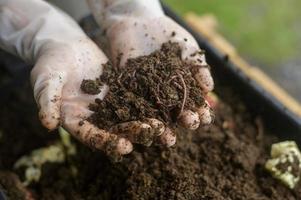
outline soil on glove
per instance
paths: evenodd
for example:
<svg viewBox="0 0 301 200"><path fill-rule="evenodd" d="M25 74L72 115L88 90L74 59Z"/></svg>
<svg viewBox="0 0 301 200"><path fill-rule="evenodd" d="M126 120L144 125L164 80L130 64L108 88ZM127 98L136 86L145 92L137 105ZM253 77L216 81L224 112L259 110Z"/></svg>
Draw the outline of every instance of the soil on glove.
<svg viewBox="0 0 301 200"><path fill-rule="evenodd" d="M37 111L28 82L15 88L10 87L8 92L1 96L1 100L8 97L9 101L0 101L2 109L0 115L0 184L7 196L14 199L71 200L128 199L139 200L166 199L193 200L197 199L228 200L301 200L301 184L297 185L294 190L290 190L274 179L265 171L263 165L269 155L270 145L279 140L269 135L264 128L260 118L251 116L243 104L230 89L216 85L216 91L221 100L214 110L216 118L214 123L208 127L200 128L195 132L189 132L185 130L177 129L178 140L174 148L167 149L159 146L153 146L149 148L142 148L130 155L125 157L122 163L112 163L106 156L99 152L95 152L75 141L77 148L77 155L68 157L66 163L58 164L48 163L43 168L43 173L40 182L32 184L27 187L20 186L20 180L24 179L23 174L15 170L13 166L17 159L37 148L46 146L59 139L56 134L49 134L47 130L42 128L37 118ZM0 74L0 79L5 76L8 81L15 79L4 72Z"/></svg>
<svg viewBox="0 0 301 200"><path fill-rule="evenodd" d="M88 94L98 94L102 85L107 84L110 89L104 100L96 99L95 103L90 105L90 110L94 112L88 120L100 128L107 129L116 124L135 120L142 120L145 118L155 118L160 120L169 125L173 124L177 119L178 115L185 109L194 111L204 104L203 92L192 75L193 69L201 67L181 60L181 49L179 45L175 43L164 43L161 49L147 56L143 56L128 60L124 67L116 67L108 63L104 65L104 73L96 80L84 80L81 85L81 89Z"/></svg>

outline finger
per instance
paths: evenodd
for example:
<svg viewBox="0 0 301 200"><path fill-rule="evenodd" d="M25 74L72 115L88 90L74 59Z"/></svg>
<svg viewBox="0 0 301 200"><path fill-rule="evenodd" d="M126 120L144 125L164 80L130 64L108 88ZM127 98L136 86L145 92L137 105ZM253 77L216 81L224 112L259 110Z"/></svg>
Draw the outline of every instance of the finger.
<svg viewBox="0 0 301 200"><path fill-rule="evenodd" d="M159 142L162 144L168 146L166 147L170 147L173 146L176 142L176 135L172 132L170 128L167 127L162 135L159 136Z"/></svg>
<svg viewBox="0 0 301 200"><path fill-rule="evenodd" d="M215 109L218 107L220 99L219 101L219 98L215 93L211 92L210 93L209 92L205 98L207 103L210 108L214 110Z"/></svg>
<svg viewBox="0 0 301 200"><path fill-rule="evenodd" d="M142 121L130 121L132 122L127 122L116 125L111 128L110 131L119 135L126 138L133 143L140 144L147 146L150 146L152 143L154 138L155 132L154 130L149 124L141 122Z"/></svg>
<svg viewBox="0 0 301 200"><path fill-rule="evenodd" d="M200 123L200 118L198 113L190 110L185 110L179 115L178 120L179 125L190 130L195 130L199 127Z"/></svg>
<svg viewBox="0 0 301 200"><path fill-rule="evenodd" d="M141 144L146 146L150 146L152 143L154 139L154 137L162 135L164 133L165 129L163 122L153 118L147 118L143 120L143 122L139 121L135 121L122 123L112 127L110 131L114 133L121 134L122 136L127 138L133 143Z"/></svg>
<svg viewBox="0 0 301 200"><path fill-rule="evenodd" d="M133 149L131 142L126 139L110 133L107 131L99 129L87 121L85 120L90 113L85 107L80 107L74 103L74 105L70 102L65 103L65 100L62 106L62 117L63 127L79 140L91 148L105 151L108 155L122 155L130 153Z"/></svg>
<svg viewBox="0 0 301 200"><path fill-rule="evenodd" d="M200 86L206 93L213 90L214 86L214 82L211 75L210 70L206 61L205 55L203 51L199 48L198 44L194 38L189 34L185 34L186 30L182 30L182 33L178 34L180 35L185 35L185 38L179 37L176 36L173 40L179 44L182 50L182 59L190 63L196 67L192 68L194 76Z"/></svg>
<svg viewBox="0 0 301 200"><path fill-rule="evenodd" d="M204 106L200 107L197 111L199 115L201 124L203 125L207 125L211 123L212 123L213 119L213 117L211 113L210 107L209 106L207 102Z"/></svg>
<svg viewBox="0 0 301 200"><path fill-rule="evenodd" d="M214 82L209 69L208 67L197 67L196 71L195 72L194 78L195 78L199 85L205 93L207 93L213 90L214 86Z"/></svg>
<svg viewBox="0 0 301 200"><path fill-rule="evenodd" d="M64 72L49 71L39 65L43 64L43 62L38 62L32 71L31 75L34 93L34 96L39 108L39 117L43 125L50 130L56 129L59 124L60 120L60 108L62 100L62 90L66 81L66 76ZM44 69L46 71L40 71Z"/></svg>
<svg viewBox="0 0 301 200"><path fill-rule="evenodd" d="M143 121L151 126L154 130L154 132L155 136L159 136L163 134L165 130L165 126L164 123L157 119L151 118L147 118L143 120Z"/></svg>
<svg viewBox="0 0 301 200"><path fill-rule="evenodd" d="M95 149L102 150L108 154L112 155L118 153L116 154L124 155L130 153L133 149L131 142L124 138L118 137L117 135L109 133L109 132L97 128L93 125L86 121L85 122L81 122L82 125L78 126L79 122L70 123L70 120L62 125L78 139L83 143L90 147L90 148Z"/></svg>

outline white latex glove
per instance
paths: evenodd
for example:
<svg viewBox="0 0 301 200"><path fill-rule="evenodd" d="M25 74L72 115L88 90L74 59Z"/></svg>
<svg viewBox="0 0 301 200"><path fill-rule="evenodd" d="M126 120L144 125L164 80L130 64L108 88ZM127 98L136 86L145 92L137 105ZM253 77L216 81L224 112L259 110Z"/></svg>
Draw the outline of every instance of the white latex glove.
<svg viewBox="0 0 301 200"><path fill-rule="evenodd" d="M91 114L87 107L96 97L103 98L109 88L105 87L99 95L94 96L83 94L80 89L80 85L83 79L94 79L102 73L102 64L106 63L108 59L96 45L86 36L78 25L71 18L52 6L41 0L0 0L0 47L20 57L34 65L31 75L31 80L34 90L34 95L37 103L40 109L39 114L41 120L44 126L51 130L56 128L61 125L82 142L96 149L117 151L120 154L126 154L132 151L132 143L126 139L97 128L86 121L81 122Z"/></svg>
<svg viewBox="0 0 301 200"><path fill-rule="evenodd" d="M89 5L95 18L99 25L105 28L107 37L110 45L110 55L113 61L117 62L119 53L122 53L121 66L124 65L127 59L149 54L161 48L162 43L170 41L179 43L182 49L182 59L192 62L199 66L195 75L195 78L198 82L200 86L206 93L213 89L214 85L209 69L205 60L205 55L190 56L195 53L201 50L194 38L185 30L175 22L164 14L159 1L157 0L88 0ZM198 128L200 124L209 124L212 120L208 103L205 107L200 108L195 112L188 110L183 112L179 119L179 123L183 126L189 129L194 129ZM163 142L167 142L170 145L175 142L175 136L168 128L169 133L162 138Z"/></svg>

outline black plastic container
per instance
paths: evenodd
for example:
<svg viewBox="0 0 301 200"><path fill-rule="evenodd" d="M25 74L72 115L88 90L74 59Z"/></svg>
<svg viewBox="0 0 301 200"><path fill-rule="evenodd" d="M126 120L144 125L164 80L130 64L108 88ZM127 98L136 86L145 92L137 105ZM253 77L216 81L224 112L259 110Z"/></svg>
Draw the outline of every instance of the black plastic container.
<svg viewBox="0 0 301 200"><path fill-rule="evenodd" d="M7 198L5 194L3 194L5 193L1 191L1 187L0 190L0 200L6 200Z"/></svg>

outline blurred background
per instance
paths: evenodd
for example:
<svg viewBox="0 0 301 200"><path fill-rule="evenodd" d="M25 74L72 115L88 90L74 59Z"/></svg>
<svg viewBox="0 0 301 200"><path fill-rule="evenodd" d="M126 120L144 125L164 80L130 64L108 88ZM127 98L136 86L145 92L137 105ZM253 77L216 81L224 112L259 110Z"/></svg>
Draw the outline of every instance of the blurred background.
<svg viewBox="0 0 301 200"><path fill-rule="evenodd" d="M207 0L164 0L163 2L173 8L176 12L184 17L189 12L193 12L199 15L211 14L214 15L218 22L218 32L222 34L237 50L249 63L259 67L267 73L293 96L301 102L301 58L300 54L301 46L301 0Z"/></svg>
<svg viewBox="0 0 301 200"><path fill-rule="evenodd" d="M300 54L301 50L301 0L204 0L162 0L162 2L168 5L180 15L184 17L188 13L192 12L200 16L211 14L215 17L218 23L217 31L231 43L237 50L241 56L245 59L252 65L257 66L268 74L286 90L293 96L301 102L301 58ZM78 20L89 13L89 11L83 0L49 0L63 9Z"/></svg>

